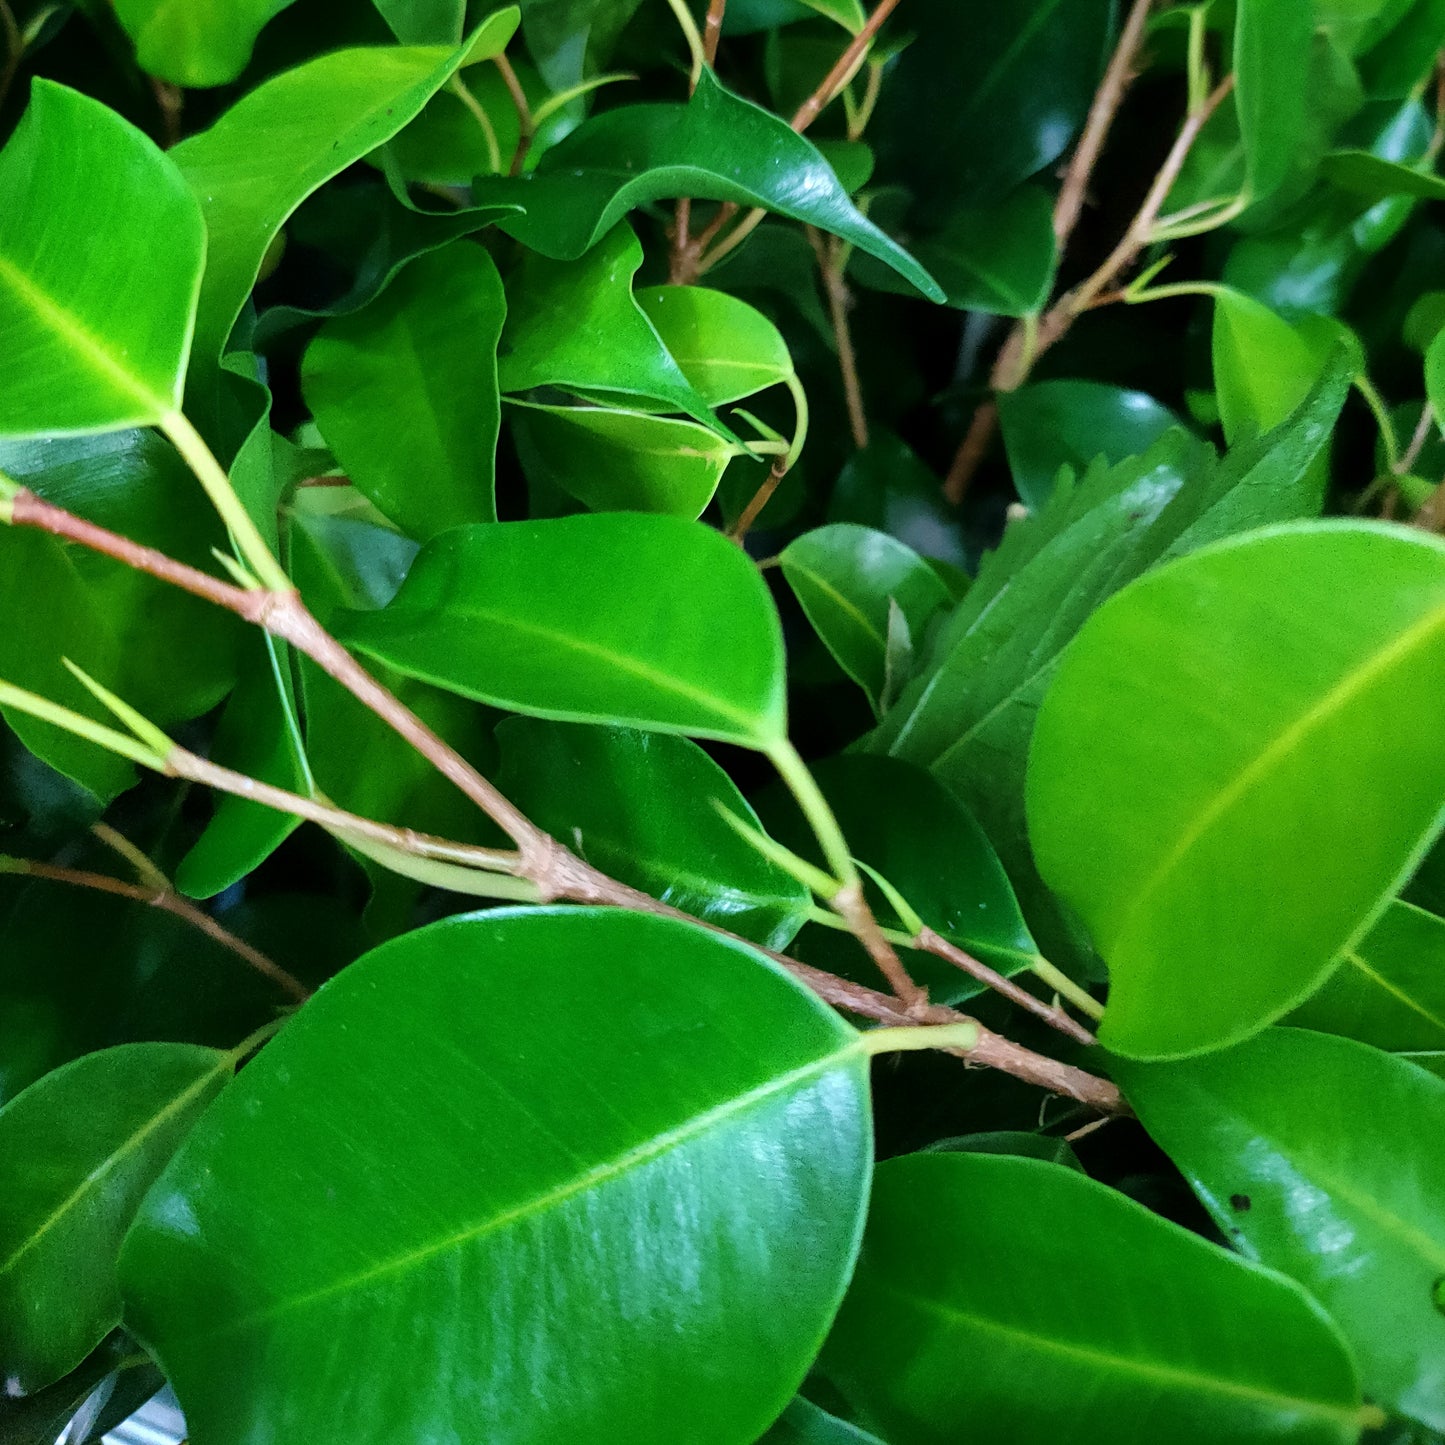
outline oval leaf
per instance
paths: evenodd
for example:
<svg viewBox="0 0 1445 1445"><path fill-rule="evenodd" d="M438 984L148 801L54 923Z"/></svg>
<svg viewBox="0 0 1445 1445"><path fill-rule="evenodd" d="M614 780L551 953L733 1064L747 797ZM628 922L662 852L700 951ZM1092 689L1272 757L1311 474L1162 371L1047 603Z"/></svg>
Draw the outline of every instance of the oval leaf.
<svg viewBox="0 0 1445 1445"><path fill-rule="evenodd" d="M506 305L495 263L480 246L458 243L413 261L378 299L354 314L329 320L305 354L302 386L324 440L354 485L403 530L422 541L452 525L495 520L494 468L500 411L495 357Z"/></svg>
<svg viewBox="0 0 1445 1445"><path fill-rule="evenodd" d="M1275 1029L1222 1055L1175 1064L1124 1067L1120 1079L1145 1126L1178 1165L1222 1229L1247 1253L1299 1280L1328 1309L1355 1349L1369 1396L1438 1430L1445 1429L1445 1313L1439 1302L1445 1269L1445 1081L1360 1043L1302 1030Z"/></svg>
<svg viewBox="0 0 1445 1445"><path fill-rule="evenodd" d="M244 71L261 28L273 17L295 0L114 0L115 16L136 45L136 61L148 74L178 86L192 88L218 86L236 79Z"/></svg>
<svg viewBox="0 0 1445 1445"><path fill-rule="evenodd" d="M1445 762L1436 741L1435 700L1445 686L1445 544L1417 532L1378 524L1303 523L1262 531L1192 555L1138 581L1095 613L1066 655L1039 715L1027 777L1030 833L1043 878L1079 911L1110 968L1112 988L1100 1038L1117 1052L1140 1058L1176 1057L1229 1044L1270 1023L1308 995L1398 888L1435 833L1445 788Z"/></svg>
<svg viewBox="0 0 1445 1445"><path fill-rule="evenodd" d="M335 629L344 640L406 674L508 709L565 720L614 722L767 748L785 735L782 636L766 585L742 550L706 526L673 518L632 514L595 515L452 529L423 548L394 602L378 612L342 614Z"/></svg>
<svg viewBox="0 0 1445 1445"><path fill-rule="evenodd" d="M195 1437L220 1445L334 1435L338 1395L315 1384L321 1362L344 1359L347 1431L406 1444L483 1437L519 1445L626 1438L630 1445L730 1445L755 1439L785 1406L809 1366L840 1298L857 1248L871 1159L866 1057L857 1034L761 955L687 924L612 910L516 910L446 921L377 949L326 987L238 1079L152 1191L122 1255L128 1320L160 1357ZM394 1388L404 1360L425 1372L426 1390Z"/></svg>
<svg viewBox="0 0 1445 1445"><path fill-rule="evenodd" d="M105 105L46 79L35 79L29 106L0 157L0 371L0 436L29 436L97 432L157 423L179 407L195 318L205 244L200 210L174 165L150 140Z"/></svg>
<svg viewBox="0 0 1445 1445"><path fill-rule="evenodd" d="M127 1044L86 1056L47 1075L0 1108L0 1196L0 1368L12 1394L48 1385L79 1364L120 1321L121 1305L116 1269L121 1243L144 1193L231 1072L231 1056L188 1044Z"/></svg>
<svg viewBox="0 0 1445 1445"><path fill-rule="evenodd" d="M1278 1444L1344 1445L1357 1439L1358 1389L1348 1351L1324 1312L1291 1282L1243 1262L1072 1169L1024 1158L957 1153L908 1156L879 1166L860 1266L824 1355L824 1369L861 1413L895 1445L954 1445L987 1420L989 1440L1026 1442L1057 1439L1064 1420L1070 1445L1118 1445L1122 1441L1170 1441L1171 1445ZM1168 1280L1170 1308L1160 1310L1160 1280Z"/></svg>
<svg viewBox="0 0 1445 1445"><path fill-rule="evenodd" d="M1312 0L1239 0L1234 43L1235 102L1244 151L1247 186L1252 201L1266 197L1284 180L1305 139L1314 11Z"/></svg>

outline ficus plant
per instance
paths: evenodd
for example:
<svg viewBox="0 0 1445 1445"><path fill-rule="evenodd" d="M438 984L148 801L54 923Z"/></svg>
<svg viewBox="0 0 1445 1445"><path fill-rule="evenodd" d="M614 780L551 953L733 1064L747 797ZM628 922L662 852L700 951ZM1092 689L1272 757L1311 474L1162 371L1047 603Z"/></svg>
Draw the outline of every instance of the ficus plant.
<svg viewBox="0 0 1445 1445"><path fill-rule="evenodd" d="M1435 0L595 0L0 0L0 1443L81 1445L169 1390L195 1445L751 1445L1251 1445L1445 1443L1445 398L1445 6Z"/></svg>

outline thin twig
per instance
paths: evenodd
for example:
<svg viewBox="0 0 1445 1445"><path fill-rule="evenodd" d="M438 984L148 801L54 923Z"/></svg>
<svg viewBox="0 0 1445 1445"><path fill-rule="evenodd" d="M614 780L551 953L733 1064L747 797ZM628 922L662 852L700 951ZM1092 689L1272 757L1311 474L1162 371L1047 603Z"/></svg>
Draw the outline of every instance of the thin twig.
<svg viewBox="0 0 1445 1445"><path fill-rule="evenodd" d="M844 246L840 239L835 237L824 238L817 228L808 225L804 230L817 259L839 356L839 365L852 438L857 449L866 449L869 443L869 432L848 316L853 301L843 275Z"/></svg>
<svg viewBox="0 0 1445 1445"><path fill-rule="evenodd" d="M169 913L207 935L301 1003L310 997L311 991L286 970L244 940L233 934L207 913L168 887L162 888L127 882L104 874L26 859L5 857L0 859L0 873L15 874L89 889L132 900Z"/></svg>
<svg viewBox="0 0 1445 1445"><path fill-rule="evenodd" d="M1408 474L1415 464L1429 436L1434 420L1434 414L1432 404L1427 400L1424 404L1414 432L1406 449L1391 469L1395 474Z"/></svg>
<svg viewBox="0 0 1445 1445"><path fill-rule="evenodd" d="M722 30L727 0L710 0L704 23L703 36L703 53L706 64L711 67L715 65L718 48Z"/></svg>
<svg viewBox="0 0 1445 1445"><path fill-rule="evenodd" d="M954 506L961 505L973 477L987 452L998 424L998 408L995 399L991 396L979 404L943 482L943 497Z"/></svg>
<svg viewBox="0 0 1445 1445"><path fill-rule="evenodd" d="M519 137L509 168L509 175L515 177L521 175L536 132L536 123L524 90L518 76L504 52L492 58L502 77L518 115Z"/></svg>
<svg viewBox="0 0 1445 1445"><path fill-rule="evenodd" d="M742 544L751 528L774 494L786 474L782 458L777 458L770 468L768 475L739 515L728 535L735 542Z"/></svg>

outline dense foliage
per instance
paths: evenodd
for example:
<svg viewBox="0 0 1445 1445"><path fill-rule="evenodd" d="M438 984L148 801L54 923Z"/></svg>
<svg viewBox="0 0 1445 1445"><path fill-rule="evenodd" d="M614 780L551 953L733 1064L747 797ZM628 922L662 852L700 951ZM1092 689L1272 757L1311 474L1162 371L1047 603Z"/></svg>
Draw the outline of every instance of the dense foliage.
<svg viewBox="0 0 1445 1445"><path fill-rule="evenodd" d="M0 0L0 1049L0 1443L91 1441L168 1383L197 1445L560 1445L943 1445L1320 1445L1445 1443L1445 594L1444 2L1431 0L637 0Z"/></svg>

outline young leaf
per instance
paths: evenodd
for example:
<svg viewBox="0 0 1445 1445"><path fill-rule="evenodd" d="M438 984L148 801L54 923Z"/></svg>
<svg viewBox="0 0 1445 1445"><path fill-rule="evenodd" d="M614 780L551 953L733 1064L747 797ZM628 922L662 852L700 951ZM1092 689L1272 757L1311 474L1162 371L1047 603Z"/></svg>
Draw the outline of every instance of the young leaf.
<svg viewBox="0 0 1445 1445"><path fill-rule="evenodd" d="M1445 1050L1445 921L1406 902L1392 902L1367 934L1344 951L1340 962L1321 989L1288 1017L1289 1024L1344 1036L1392 1053L1435 1052Z"/></svg>
<svg viewBox="0 0 1445 1445"><path fill-rule="evenodd" d="M583 258L567 263L528 254L511 286L508 317L501 344L498 369L502 391L511 394L549 385L661 401L717 429L708 403L693 388L632 295L632 278L643 262L642 247L628 225L620 224Z"/></svg>
<svg viewBox="0 0 1445 1445"><path fill-rule="evenodd" d="M234 1060L213 1050L178 1044L131 1044L91 1054L47 1075L0 1109L0 1139L5 1207L0 1213L0 1367L14 1394L51 1384L80 1363L120 1321L121 1303L115 1269L121 1241L146 1190L192 1125L229 1076Z"/></svg>
<svg viewBox="0 0 1445 1445"><path fill-rule="evenodd" d="M618 910L498 911L431 926L375 950L318 994L221 1099L151 1193L121 1257L128 1318L158 1354L196 1437L227 1445L262 1437L323 1438L336 1420L337 1395L316 1360L345 1358L348 1429L407 1445L476 1433L521 1444L626 1439L632 1445L723 1445L756 1438L792 1398L838 1305L857 1247L871 1161L866 1056L854 1031L759 954L688 925ZM427 1390L395 1390L398 1368L428 1379Z"/></svg>
<svg viewBox="0 0 1445 1445"><path fill-rule="evenodd" d="M822 1359L825 1372L855 1407L896 1445L950 1445L987 1420L990 1438L1023 1442L1056 1438L1062 1420L1071 1445L1167 1440L1177 1445L1351 1444L1358 1436L1359 1393L1352 1360L1333 1324L1305 1292L1279 1276L1244 1262L1071 1169L1024 1158L955 1153L914 1155L888 1161L878 1168L860 1265ZM1170 1308L1159 1309L1160 1280L1168 1280Z"/></svg>
<svg viewBox="0 0 1445 1445"><path fill-rule="evenodd" d="M772 322L755 308L725 292L701 287L668 285L636 292L637 303L684 375L709 406L716 407L747 397L772 385L787 381L793 374L793 363L784 339Z"/></svg>
<svg viewBox="0 0 1445 1445"><path fill-rule="evenodd" d="M862 687L880 717L891 685L897 687L887 667L890 608L897 605L914 652L921 652L928 623L952 599L939 574L911 549L885 533L847 524L835 524L804 532L780 554L783 573L816 631L844 671Z"/></svg>
<svg viewBox="0 0 1445 1445"><path fill-rule="evenodd" d="M1305 138L1314 16L1312 0L1239 0L1234 42L1235 103L1244 150L1247 191L1252 201L1263 200L1283 182Z"/></svg>
<svg viewBox="0 0 1445 1445"><path fill-rule="evenodd" d="M312 191L400 131L465 60L468 42L459 47L357 48L331 52L274 77L247 93L207 130L182 142L171 154L201 204L208 239L206 268L197 317L195 349L199 364L210 369L218 363L234 323L257 278L265 253L292 212Z"/></svg>
<svg viewBox="0 0 1445 1445"><path fill-rule="evenodd" d="M458 243L415 260L369 307L327 323L307 351L302 368L302 388L323 438L352 482L384 514L420 541L454 525L495 520L494 467L500 412L495 351L507 305L494 262L480 246Z"/></svg>
<svg viewBox="0 0 1445 1445"><path fill-rule="evenodd" d="M525 213L498 224L530 248L555 259L575 259L599 241L627 212L656 200L682 195L759 206L840 236L889 265L931 300L943 300L943 293L922 267L858 211L817 149L781 119L731 93L705 68L689 103L626 106L594 117L543 157L535 172L524 178L480 178L472 190L477 203L509 202L523 205Z"/></svg>
<svg viewBox="0 0 1445 1445"><path fill-rule="evenodd" d="M1362 1044L1309 1031L1279 1028L1218 1056L1172 1064L1125 1067L1120 1077L1146 1128L1177 1163L1220 1226L1249 1255L1296 1278L1329 1310L1355 1349L1367 1394L1382 1404L1438 1430L1445 1429L1445 1313L1440 1304L1440 1279L1445 1276L1445 1155L1437 1145L1445 1135L1445 1082Z"/></svg>
<svg viewBox="0 0 1445 1445"><path fill-rule="evenodd" d="M46 79L35 79L29 106L0 156L0 312L0 435L18 437L96 432L157 423L178 408L189 354L205 247L200 211L172 161L146 137L104 104Z"/></svg>
<svg viewBox="0 0 1445 1445"><path fill-rule="evenodd" d="M512 411L512 430L525 471L534 483L544 479L593 510L659 513L691 520L699 517L713 497L736 449L717 435L692 421L601 407L560 407L527 405Z"/></svg>
<svg viewBox="0 0 1445 1445"><path fill-rule="evenodd" d="M1376 523L1297 523L1238 538L1178 561L1127 588L1090 619L1065 657L1038 718L1029 765L1027 816L1042 876L1081 914L1110 969L1112 987L1100 1038L1117 1052L1139 1058L1169 1058L1221 1047L1258 1030L1307 997L1403 882L1437 831L1445 792L1445 761L1435 743L1433 697L1445 681L1445 543L1417 532Z"/></svg>
<svg viewBox="0 0 1445 1445"><path fill-rule="evenodd" d="M263 25L295 0L175 0L115 0L115 16L136 45L136 62L150 75L183 88L217 87L235 80L245 68Z"/></svg>
<svg viewBox="0 0 1445 1445"><path fill-rule="evenodd" d="M344 614L337 623L338 636L399 671L512 710L563 720L613 722L766 748L785 735L782 633L764 582L745 553L714 530L675 518L632 514L600 514L452 529L424 547L394 602L377 612Z"/></svg>
<svg viewBox="0 0 1445 1445"><path fill-rule="evenodd" d="M682 910L775 949L785 948L798 931L811 900L803 886L744 840L719 809L756 827L758 819L731 779L701 748L687 739L631 731L510 717L496 729L503 756L499 786L531 818L603 871Z"/></svg>

